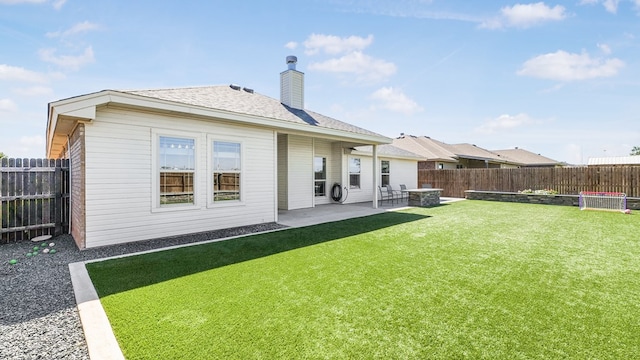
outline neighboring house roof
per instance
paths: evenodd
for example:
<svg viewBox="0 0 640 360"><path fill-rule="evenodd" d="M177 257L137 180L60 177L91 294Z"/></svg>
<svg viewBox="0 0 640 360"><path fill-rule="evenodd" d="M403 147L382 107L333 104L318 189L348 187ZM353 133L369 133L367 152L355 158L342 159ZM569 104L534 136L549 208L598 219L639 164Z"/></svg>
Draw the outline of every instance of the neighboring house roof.
<svg viewBox="0 0 640 360"><path fill-rule="evenodd" d="M457 162L456 154L448 150L447 149L447 144L438 141L425 136L421 136L419 137L411 135L404 135L393 140L393 145L414 153L418 154L428 160L436 161Z"/></svg>
<svg viewBox="0 0 640 360"><path fill-rule="evenodd" d="M513 149L497 150L492 150L492 152L497 154L502 157L509 160L511 162L517 163L528 166L551 166L560 165L561 163L557 161L535 153L517 147Z"/></svg>
<svg viewBox="0 0 640 360"><path fill-rule="evenodd" d="M612 157L599 157L589 158L587 165L591 166L596 165L640 165L640 155L630 155L632 156Z"/></svg>
<svg viewBox="0 0 640 360"><path fill-rule="evenodd" d="M550 166L561 165L560 162L520 148L501 150L488 150L469 143L451 144L447 144L425 136L402 135L393 140L393 145L397 146L425 157L429 161L452 162L457 162L461 159L485 160L494 163L501 163L522 166Z"/></svg>
<svg viewBox="0 0 640 360"><path fill-rule="evenodd" d="M459 144L447 144L429 137L423 136L403 135L393 140L393 145L397 146L420 155L430 161L457 162L460 158L480 160L488 160L492 162L505 162L504 159L488 150L484 149L472 144L463 143Z"/></svg>
<svg viewBox="0 0 640 360"><path fill-rule="evenodd" d="M378 145L377 152L378 157L396 158L414 160L418 161L426 159L422 156L390 144L381 144L383 145ZM354 154L362 154L372 156L372 146L359 146L354 148L355 149Z"/></svg>
<svg viewBox="0 0 640 360"><path fill-rule="evenodd" d="M492 162L507 163L508 161L496 154L490 151L477 146L473 144L465 143L458 144L448 145L449 149L456 154L458 158L462 158L478 160L486 160Z"/></svg>
<svg viewBox="0 0 640 360"><path fill-rule="evenodd" d="M107 90L56 101L49 104L47 135L47 156L57 156L66 145L68 136L78 121L93 121L96 116L96 106L113 104L164 111L214 119L219 119L273 128L343 141L356 145L363 144L382 144L389 143L393 140L376 133L312 111L295 109L282 104L279 100L257 93L252 90L235 86L222 85L216 86L193 87L149 90L129 90L123 91Z"/></svg>

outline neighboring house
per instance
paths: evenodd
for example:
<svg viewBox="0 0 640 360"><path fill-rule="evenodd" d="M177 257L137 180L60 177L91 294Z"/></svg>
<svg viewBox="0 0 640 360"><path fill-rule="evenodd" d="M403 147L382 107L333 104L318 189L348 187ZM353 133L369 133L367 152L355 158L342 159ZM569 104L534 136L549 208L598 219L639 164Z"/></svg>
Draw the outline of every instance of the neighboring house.
<svg viewBox="0 0 640 360"><path fill-rule="evenodd" d="M518 164L519 167L560 167L564 165L563 163L557 161L535 153L517 147L513 149L497 150L492 150L492 152L506 159L514 164Z"/></svg>
<svg viewBox="0 0 640 360"><path fill-rule="evenodd" d="M492 152L472 144L447 144L425 136L402 135L393 140L393 145L415 153L427 159L419 162L419 169L453 169L476 168L489 168L518 167L514 164Z"/></svg>
<svg viewBox="0 0 640 360"><path fill-rule="evenodd" d="M593 157L588 159L588 166L640 166L640 155L629 155L631 156L611 157Z"/></svg>
<svg viewBox="0 0 640 360"><path fill-rule="evenodd" d="M389 179L407 182L407 186L415 187L417 176L409 169L411 163L416 167L416 159L404 154L385 154L378 145L391 143L392 139L323 115L304 109L304 74L295 69L296 57L287 57L288 69L280 74L281 99L277 100L236 85L129 91L106 90L49 103L46 155L50 158L69 158L71 165L71 233L80 249L261 223L277 222L279 209L291 210L331 203L331 187L336 183L349 189L348 202L370 201L377 207L377 187L383 176L379 170L387 158L391 161ZM363 153L353 149L360 146L369 146L371 150Z"/></svg>
<svg viewBox="0 0 640 360"><path fill-rule="evenodd" d="M419 169L456 169L479 168L507 168L530 167L545 167L562 166L559 162L523 149L496 150L492 151L468 143L454 144L449 144L424 136L403 135L393 140L393 145L423 156L426 160L419 162Z"/></svg>

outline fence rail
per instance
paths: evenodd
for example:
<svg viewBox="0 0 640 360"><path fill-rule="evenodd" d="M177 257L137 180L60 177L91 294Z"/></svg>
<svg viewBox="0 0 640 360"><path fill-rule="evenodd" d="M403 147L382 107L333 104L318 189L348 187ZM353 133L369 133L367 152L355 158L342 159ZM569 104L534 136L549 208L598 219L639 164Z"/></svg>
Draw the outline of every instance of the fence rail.
<svg viewBox="0 0 640 360"><path fill-rule="evenodd" d="M70 185L69 170L69 161L60 159L55 160L45 159L24 159L2 158L0 162L0 239L2 243L24 240L43 235L58 235L68 231L69 223L69 189Z"/></svg>
<svg viewBox="0 0 640 360"><path fill-rule="evenodd" d="M492 169L418 170L418 184L430 184L435 188L443 188L442 196L464 197L464 190L470 190L517 192L527 189L537 190L546 189L556 190L559 194L576 195L581 191L620 192L626 193L630 197L640 197L640 166L605 166L601 167L533 168Z"/></svg>

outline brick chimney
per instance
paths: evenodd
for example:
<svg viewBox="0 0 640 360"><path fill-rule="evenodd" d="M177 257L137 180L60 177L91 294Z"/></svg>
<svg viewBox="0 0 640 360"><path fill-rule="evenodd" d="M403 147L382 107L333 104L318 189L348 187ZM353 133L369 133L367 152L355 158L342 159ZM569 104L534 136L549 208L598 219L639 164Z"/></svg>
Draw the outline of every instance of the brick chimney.
<svg viewBox="0 0 640 360"><path fill-rule="evenodd" d="M280 99L281 103L295 109L304 109L304 73L296 70L297 56L287 56L286 61L288 68L286 71L280 73Z"/></svg>

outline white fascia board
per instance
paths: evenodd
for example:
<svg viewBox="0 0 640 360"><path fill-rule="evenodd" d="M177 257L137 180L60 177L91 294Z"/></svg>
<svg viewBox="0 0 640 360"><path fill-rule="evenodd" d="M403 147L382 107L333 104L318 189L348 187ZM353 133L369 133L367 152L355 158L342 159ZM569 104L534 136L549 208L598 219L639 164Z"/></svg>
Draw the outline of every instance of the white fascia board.
<svg viewBox="0 0 640 360"><path fill-rule="evenodd" d="M340 130L316 127L303 124L298 124L281 120L203 107L178 103L165 100L152 98L110 90L103 91L58 101L50 104L52 116L50 121L54 126L50 129L55 129L55 124L58 115L66 115L91 120L95 119L95 107L101 105L112 103L163 111L195 115L203 117L234 121L271 128L281 130L285 130L308 135L317 135L324 138L333 138L337 140L359 142L366 144L387 144L392 142L391 138L373 135L352 133Z"/></svg>

